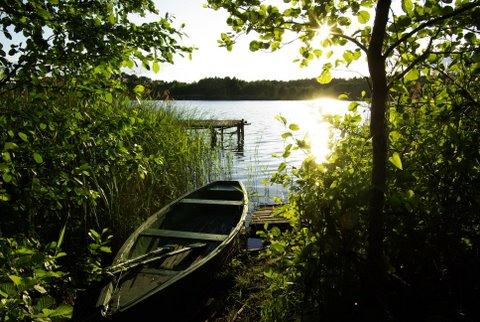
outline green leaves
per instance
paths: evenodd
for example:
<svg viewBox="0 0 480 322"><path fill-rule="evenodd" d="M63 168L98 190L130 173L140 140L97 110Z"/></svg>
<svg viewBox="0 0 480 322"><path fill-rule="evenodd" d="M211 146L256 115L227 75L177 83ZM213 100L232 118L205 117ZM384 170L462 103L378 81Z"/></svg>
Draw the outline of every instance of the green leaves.
<svg viewBox="0 0 480 322"><path fill-rule="evenodd" d="M106 94L105 92L105 99L107 103L111 104L113 101L113 97L111 93L107 92Z"/></svg>
<svg viewBox="0 0 480 322"><path fill-rule="evenodd" d="M12 150L18 148L18 145L16 143L12 142L5 142L4 145L4 150Z"/></svg>
<svg viewBox="0 0 480 322"><path fill-rule="evenodd" d="M285 251L285 247L284 246L281 242L277 241L273 241L269 247L272 252L276 254L281 254ZM274 228L276 228L275 226Z"/></svg>
<svg viewBox="0 0 480 322"><path fill-rule="evenodd" d="M18 136L25 142L28 142L28 137L25 133L21 132L18 132Z"/></svg>
<svg viewBox="0 0 480 322"><path fill-rule="evenodd" d="M8 275L9 279L17 286L20 286L22 283L22 278L20 276L14 275Z"/></svg>
<svg viewBox="0 0 480 322"><path fill-rule="evenodd" d="M292 122L289 126L289 129L293 131L298 131L300 128L297 124L293 123Z"/></svg>
<svg viewBox="0 0 480 322"><path fill-rule="evenodd" d="M56 249L57 253L59 251L64 239L66 228L67 224L65 223L62 228L59 234L59 236L56 245Z"/></svg>
<svg viewBox="0 0 480 322"><path fill-rule="evenodd" d="M234 43L231 37L226 33L221 33L221 38L219 42L220 46L226 47L227 50L230 51L233 49L233 45Z"/></svg>
<svg viewBox="0 0 480 322"><path fill-rule="evenodd" d="M413 8L414 8L412 0L402 0L402 8L404 12L408 14L412 14L413 12Z"/></svg>
<svg viewBox="0 0 480 322"><path fill-rule="evenodd" d="M28 238L17 239L9 238L0 238L0 252L3 256L3 264L0 268L0 276L4 277L0 284L0 297L2 301L0 308L2 319L13 321L52 321L63 320L72 316L72 306L62 303L62 298L57 294L67 289L72 290L72 285L64 278L65 274L57 270L59 265L56 261L56 257L48 247L44 248L38 241Z"/></svg>
<svg viewBox="0 0 480 322"><path fill-rule="evenodd" d="M35 152L33 154L33 158L37 164L39 164L43 163L43 158L39 153Z"/></svg>
<svg viewBox="0 0 480 322"><path fill-rule="evenodd" d="M154 61L152 65L152 69L154 73L158 73L160 70L160 63L159 65L158 61Z"/></svg>
<svg viewBox="0 0 480 322"><path fill-rule="evenodd" d="M88 7L75 6L58 0L40 1L35 0L21 5L12 5L2 17L1 21L6 39L10 40L12 46L6 51L0 49L0 58L3 74L9 78L4 81L26 86L32 86L38 88L58 87L73 88L77 91L102 94L106 88L118 90L122 87L117 77L111 77L120 74L122 67L133 68L135 59L148 69L152 63L153 72L159 72L159 61L173 62L174 53L191 54L194 48L179 44L184 32L173 27L172 15L168 15L147 23L137 23L131 20L131 14L137 14L143 17L150 14L157 14L157 10L151 0L138 2L134 5L128 1L113 0L109 1L93 0ZM60 81L38 81L44 77L55 79L59 77ZM21 32L23 37L12 37L12 33ZM43 34L41 30L50 30L49 34ZM104 50L107 43L109 50Z"/></svg>
<svg viewBox="0 0 480 322"><path fill-rule="evenodd" d="M134 89L135 94L139 95L143 93L145 89L146 88L142 85L139 84L135 86Z"/></svg>
<svg viewBox="0 0 480 322"><path fill-rule="evenodd" d="M281 115L277 115L276 114L275 119L283 123L284 126L285 124L286 126L287 122L286 118Z"/></svg>
<svg viewBox="0 0 480 322"><path fill-rule="evenodd" d="M2 178L5 183L7 183L11 182L13 178L11 174L6 172L4 174L3 172Z"/></svg>
<svg viewBox="0 0 480 322"><path fill-rule="evenodd" d="M401 170L403 170L403 167L402 162L400 156L397 152L394 152L390 158L389 156L389 161L396 167Z"/></svg>
<svg viewBox="0 0 480 322"><path fill-rule="evenodd" d="M53 310L49 311L48 312L47 310L48 314L45 314L49 317L62 318L71 318L73 312L73 308L71 305L67 305L63 304L65 305L61 305L57 308Z"/></svg>
<svg viewBox="0 0 480 322"><path fill-rule="evenodd" d="M332 76L330 72L330 68L324 68L320 76L316 78L319 83L322 84L327 84L331 82L332 78Z"/></svg>
<svg viewBox="0 0 480 322"><path fill-rule="evenodd" d="M290 156L292 148L293 145L291 144L287 144L284 149L284 151L282 155L283 158L288 158Z"/></svg>
<svg viewBox="0 0 480 322"><path fill-rule="evenodd" d="M405 80L408 81L414 81L418 79L420 75L419 71L416 69L412 69L406 73L404 77Z"/></svg>
<svg viewBox="0 0 480 322"><path fill-rule="evenodd" d="M357 108L359 104L359 103L354 101L354 102L349 103L348 108L348 110L352 112L357 110Z"/></svg>
<svg viewBox="0 0 480 322"><path fill-rule="evenodd" d="M288 137L292 137L292 133L290 132L284 132L284 134L283 132L281 136L282 138L283 139L287 139Z"/></svg>
<svg viewBox="0 0 480 322"><path fill-rule="evenodd" d="M357 15L358 21L362 24L364 24L368 22L370 18L370 15L367 11L363 10L362 10L357 13Z"/></svg>
<svg viewBox="0 0 480 322"><path fill-rule="evenodd" d="M258 40L254 40L250 42L249 47L250 51L254 51L253 52L257 51L261 49L267 49L270 47L270 43L266 42L256 41Z"/></svg>

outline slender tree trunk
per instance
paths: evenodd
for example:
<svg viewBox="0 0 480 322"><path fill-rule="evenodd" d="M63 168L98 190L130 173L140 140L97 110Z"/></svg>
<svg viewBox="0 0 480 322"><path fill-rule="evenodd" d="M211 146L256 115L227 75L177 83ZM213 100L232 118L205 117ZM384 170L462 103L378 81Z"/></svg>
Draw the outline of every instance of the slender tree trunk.
<svg viewBox="0 0 480 322"><path fill-rule="evenodd" d="M368 232L368 241L367 256L369 268L367 280L369 307L377 318L383 318L377 314L383 315L383 309L381 302L385 277L385 269L383 243L384 235L384 201L386 181L387 137L385 116L388 93L385 63L385 59L382 53L391 0L378 0L372 34L368 50L368 65L373 87L372 96L370 130L372 138L373 155L370 198L369 203Z"/></svg>

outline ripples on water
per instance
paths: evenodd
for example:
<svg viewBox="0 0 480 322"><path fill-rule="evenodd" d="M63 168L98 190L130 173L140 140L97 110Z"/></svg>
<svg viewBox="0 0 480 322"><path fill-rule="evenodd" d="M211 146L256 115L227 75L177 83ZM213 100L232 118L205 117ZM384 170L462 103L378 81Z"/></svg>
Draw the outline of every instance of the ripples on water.
<svg viewBox="0 0 480 322"><path fill-rule="evenodd" d="M338 114L342 115L346 112L349 102L325 98L325 99L293 101L174 101L174 108L186 111L188 115L192 112L197 117L207 119L245 119L250 125L245 126L245 139L243 152L234 150L232 178L243 181L249 191L249 197L255 204L262 203L272 203L272 197L277 196L285 200L287 191L278 185L272 186L263 186L262 181L269 178L284 159L271 157L275 153L282 154L285 143L281 136L286 130L283 124L274 118L277 114L285 117L289 123L294 123L300 125L300 130L296 132L296 137L302 139L306 134L310 139L313 153L318 162L322 161L328 153L329 126L322 118L328 114ZM302 151L295 151L289 159L289 164L297 167L306 156ZM236 136L232 136L232 141L236 143ZM235 143L231 146L236 147Z"/></svg>

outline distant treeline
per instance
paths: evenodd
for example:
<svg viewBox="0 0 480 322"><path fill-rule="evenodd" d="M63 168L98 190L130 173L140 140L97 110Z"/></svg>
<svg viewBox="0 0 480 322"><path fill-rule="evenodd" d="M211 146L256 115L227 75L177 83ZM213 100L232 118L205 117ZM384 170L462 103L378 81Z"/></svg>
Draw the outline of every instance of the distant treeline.
<svg viewBox="0 0 480 322"><path fill-rule="evenodd" d="M145 86L144 97L157 100L167 99L184 100L285 100L310 99L322 96L331 96L335 97L343 93L347 93L351 99L357 99L361 97L361 92L364 91L368 94L369 92L366 78L334 79L328 84L320 84L314 79L308 79L285 81L266 80L250 81L250 82L228 77L224 78L206 78L193 83L174 82L167 82L159 80L155 80L145 77L140 77L124 74L124 80L129 88L133 89L138 84Z"/></svg>

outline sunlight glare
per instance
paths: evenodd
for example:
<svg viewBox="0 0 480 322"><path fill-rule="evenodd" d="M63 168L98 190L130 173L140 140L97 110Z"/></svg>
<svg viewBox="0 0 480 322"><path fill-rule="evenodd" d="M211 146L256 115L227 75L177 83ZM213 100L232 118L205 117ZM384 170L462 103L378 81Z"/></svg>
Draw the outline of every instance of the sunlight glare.
<svg viewBox="0 0 480 322"><path fill-rule="evenodd" d="M319 39L317 40L322 41L330 37L331 31L331 27L327 24L321 24L316 30L316 39Z"/></svg>
<svg viewBox="0 0 480 322"><path fill-rule="evenodd" d="M322 121L321 123L316 125L315 128L309 129L307 135L309 139L310 147L310 152L314 158L316 163L321 163L325 161L330 151L328 144L329 139L330 127L327 122Z"/></svg>
<svg viewBox="0 0 480 322"><path fill-rule="evenodd" d="M331 125L323 118L327 115L343 115L347 113L348 109L346 105L339 102L342 102L334 98L322 97L311 101L311 106L317 110L317 118L312 118L310 114L307 120L306 118L304 122L306 129L306 135L308 136L310 145L310 151L315 160L316 163L321 163L325 161L330 152L329 143Z"/></svg>

